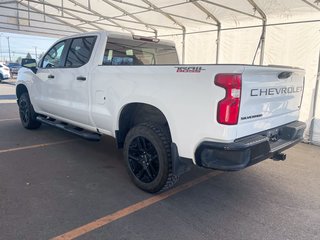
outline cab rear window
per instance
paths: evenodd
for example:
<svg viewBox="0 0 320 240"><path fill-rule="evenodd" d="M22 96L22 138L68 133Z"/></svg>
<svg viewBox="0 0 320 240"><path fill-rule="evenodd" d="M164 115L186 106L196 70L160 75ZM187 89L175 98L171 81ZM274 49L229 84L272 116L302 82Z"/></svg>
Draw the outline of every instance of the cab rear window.
<svg viewBox="0 0 320 240"><path fill-rule="evenodd" d="M174 64L178 64L178 58L175 47L173 46L152 42L141 41L137 40L124 39L108 38L108 40L105 51L103 59L103 65L151 65Z"/></svg>

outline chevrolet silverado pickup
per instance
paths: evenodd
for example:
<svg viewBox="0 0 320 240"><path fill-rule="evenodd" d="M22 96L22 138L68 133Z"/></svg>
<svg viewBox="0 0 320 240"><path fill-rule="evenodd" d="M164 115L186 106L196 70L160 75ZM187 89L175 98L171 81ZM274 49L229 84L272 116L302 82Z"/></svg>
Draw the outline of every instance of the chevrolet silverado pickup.
<svg viewBox="0 0 320 240"><path fill-rule="evenodd" d="M301 141L306 125L298 120L304 88L304 70L297 68L274 66L191 64L180 65L175 45L169 41L111 32L101 31L71 36L58 40L44 55L37 65L33 59L24 59L16 82L16 92L22 126L28 129L38 129L42 122L79 135L90 140L99 140L102 135L114 136L118 147L123 149L127 169L133 183L143 190L152 193L165 190L173 186L181 174L187 171L192 163L201 167L226 171L240 170L266 159L285 160L285 154L281 152Z"/></svg>

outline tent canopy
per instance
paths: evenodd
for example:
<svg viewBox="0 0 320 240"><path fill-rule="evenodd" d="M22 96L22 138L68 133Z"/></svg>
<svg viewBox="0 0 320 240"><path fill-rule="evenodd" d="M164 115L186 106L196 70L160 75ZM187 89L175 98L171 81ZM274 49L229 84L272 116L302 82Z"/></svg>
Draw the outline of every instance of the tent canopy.
<svg viewBox="0 0 320 240"><path fill-rule="evenodd" d="M244 21L249 21L253 24L262 24L264 20L275 19L281 19L286 20L296 16L314 15L316 20L316 14L320 14L320 0L203 0L100 0L18 0L14 1L6 0L0 0L0 29L15 32L20 31L43 35L60 36L81 32L105 29L113 31L124 31L140 35L155 36L165 34L183 34L183 32L194 31L205 28L210 29L218 29L220 26L237 27Z"/></svg>
<svg viewBox="0 0 320 240"><path fill-rule="evenodd" d="M243 27L261 27L261 33L259 47L261 51L259 64L263 64L266 25L291 21L319 21L320 9L319 0L194 0L88 0L0 0L0 30L10 32L21 32L30 34L45 35L53 37L59 37L87 31L104 30L128 32L132 34L157 37L174 36L182 36L181 59L185 63L185 39L186 35L201 32L216 31L216 42L215 61L219 61L220 36L222 31L228 29L239 29Z"/></svg>

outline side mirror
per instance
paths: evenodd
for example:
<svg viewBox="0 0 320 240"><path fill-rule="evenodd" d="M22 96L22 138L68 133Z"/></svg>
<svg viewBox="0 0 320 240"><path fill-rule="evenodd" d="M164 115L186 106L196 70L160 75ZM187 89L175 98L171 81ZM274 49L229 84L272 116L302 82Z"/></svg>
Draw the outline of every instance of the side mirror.
<svg viewBox="0 0 320 240"><path fill-rule="evenodd" d="M25 58L21 60L21 66L27 68L28 68L34 72L35 74L37 71L37 64L35 59L29 59Z"/></svg>

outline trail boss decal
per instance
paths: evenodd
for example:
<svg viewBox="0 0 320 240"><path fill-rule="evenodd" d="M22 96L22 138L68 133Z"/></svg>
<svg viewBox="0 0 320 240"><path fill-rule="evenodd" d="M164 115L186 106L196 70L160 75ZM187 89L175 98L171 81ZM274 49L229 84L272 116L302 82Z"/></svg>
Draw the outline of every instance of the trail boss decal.
<svg viewBox="0 0 320 240"><path fill-rule="evenodd" d="M251 89L250 95L253 96L266 96L277 95L281 95L295 93L302 92L303 88L302 86L297 86L299 87L291 87L273 88L267 88L255 89Z"/></svg>
<svg viewBox="0 0 320 240"><path fill-rule="evenodd" d="M176 72L183 73L200 73L200 72L205 70L204 68L195 66L196 67L174 67L177 69Z"/></svg>

